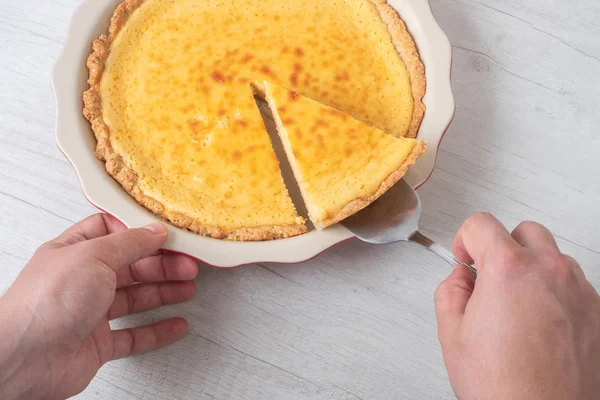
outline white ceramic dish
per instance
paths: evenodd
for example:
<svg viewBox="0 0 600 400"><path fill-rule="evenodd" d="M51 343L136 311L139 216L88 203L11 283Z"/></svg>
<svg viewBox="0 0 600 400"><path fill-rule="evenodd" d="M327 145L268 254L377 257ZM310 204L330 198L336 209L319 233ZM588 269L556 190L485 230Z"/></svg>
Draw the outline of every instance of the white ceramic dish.
<svg viewBox="0 0 600 400"><path fill-rule="evenodd" d="M160 219L133 200L105 171L103 163L94 157L96 141L88 123L81 114L83 91L87 89L87 76L86 59L91 50L91 41L101 34L107 32L111 13L122 0L84 0L73 14L63 50L56 63L52 76L52 84L56 98L57 114L56 138L58 146L71 163L79 177L84 194L94 206L116 217L129 227L141 226ZM451 61L451 46L446 36L436 22L432 14L427 0L387 0L400 14L417 44L421 57L426 69L427 89L424 101L427 109L419 133L419 138L428 142L428 151L409 171L405 179L416 188L427 180L433 171L439 144L453 117L455 108L450 83ZM294 238L262 242L230 242L200 236L169 225L170 234L164 249L188 254L209 264L220 267L229 267L258 262L276 262L291 263L305 261L336 244L353 237L351 233L338 223L337 225L323 231L313 231Z"/></svg>

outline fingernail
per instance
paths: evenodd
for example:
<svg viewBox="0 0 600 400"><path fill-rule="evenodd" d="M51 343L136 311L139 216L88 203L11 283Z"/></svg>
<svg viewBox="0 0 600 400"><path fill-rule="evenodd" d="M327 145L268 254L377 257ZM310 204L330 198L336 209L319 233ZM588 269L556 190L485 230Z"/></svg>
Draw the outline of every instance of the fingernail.
<svg viewBox="0 0 600 400"><path fill-rule="evenodd" d="M143 227L145 229L147 229L155 233L163 233L167 230L166 229L165 225L159 222L154 222L150 224Z"/></svg>

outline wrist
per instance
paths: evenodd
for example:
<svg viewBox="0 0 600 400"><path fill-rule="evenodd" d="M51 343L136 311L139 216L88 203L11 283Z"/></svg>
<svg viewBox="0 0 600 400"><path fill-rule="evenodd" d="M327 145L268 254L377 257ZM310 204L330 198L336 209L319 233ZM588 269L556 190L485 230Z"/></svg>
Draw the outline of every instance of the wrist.
<svg viewBox="0 0 600 400"><path fill-rule="evenodd" d="M17 298L10 291L0 298L0 398L8 400L19 399L35 399L47 397L48 392L49 372L45 346L42 342L43 332L35 320L34 314L27 306L25 299Z"/></svg>

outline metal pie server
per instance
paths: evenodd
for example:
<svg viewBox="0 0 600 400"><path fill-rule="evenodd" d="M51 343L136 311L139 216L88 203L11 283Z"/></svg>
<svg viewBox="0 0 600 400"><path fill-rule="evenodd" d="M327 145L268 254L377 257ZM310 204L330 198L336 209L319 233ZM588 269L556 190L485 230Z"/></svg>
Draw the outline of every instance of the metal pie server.
<svg viewBox="0 0 600 400"><path fill-rule="evenodd" d="M358 238L368 243L385 244L400 241L411 241L422 245L440 257L453 266L460 264L465 265L475 276L477 272L476 267L465 263L457 259L451 252L419 232L418 225L422 211L421 202L415 190L403 180L401 180L374 202L364 209L341 222L350 231Z"/></svg>

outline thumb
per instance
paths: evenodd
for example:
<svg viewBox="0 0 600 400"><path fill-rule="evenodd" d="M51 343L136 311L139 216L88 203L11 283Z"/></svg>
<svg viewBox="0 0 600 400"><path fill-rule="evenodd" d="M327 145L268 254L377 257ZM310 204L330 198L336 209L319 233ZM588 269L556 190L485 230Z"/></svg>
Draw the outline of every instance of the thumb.
<svg viewBox="0 0 600 400"><path fill-rule="evenodd" d="M93 239L82 243L89 247L92 256L115 271L124 266L132 264L157 252L167 239L167 231L166 226L159 222L155 222L142 228L129 229Z"/></svg>
<svg viewBox="0 0 600 400"><path fill-rule="evenodd" d="M450 276L443 281L436 290L434 299L436 315L438 322L438 335L442 346L457 336L465 309L474 289L475 279L471 271L466 267L460 264L455 267Z"/></svg>

